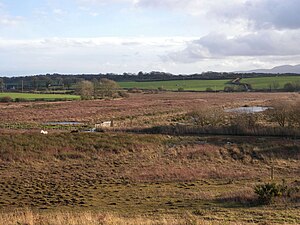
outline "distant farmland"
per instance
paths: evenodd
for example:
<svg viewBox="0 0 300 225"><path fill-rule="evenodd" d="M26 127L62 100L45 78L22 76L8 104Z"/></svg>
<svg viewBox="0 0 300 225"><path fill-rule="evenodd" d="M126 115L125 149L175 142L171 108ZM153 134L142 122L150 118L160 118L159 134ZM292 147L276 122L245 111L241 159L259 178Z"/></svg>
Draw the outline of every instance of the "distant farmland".
<svg viewBox="0 0 300 225"><path fill-rule="evenodd" d="M273 83L277 83L279 85L278 88L281 89L285 86L283 85L287 83L292 83L299 82L300 84L300 76L278 76L280 77L275 76L273 77L266 77L252 78L248 78L242 79L242 81L240 82L251 84L254 89L268 89Z"/></svg>
<svg viewBox="0 0 300 225"><path fill-rule="evenodd" d="M171 81L162 81L140 82L119 82L119 85L123 88L132 88L149 89L153 89L162 88L166 90L177 90L181 88L185 90L196 91L204 91L208 88L211 88L213 90L224 90L224 87L227 86L230 80L173 80ZM276 82L279 89L282 89L285 83L291 83L300 82L300 76L282 76L278 77L274 76L275 77L270 77L250 78L242 79L241 82L251 84L254 89L258 90L263 89L267 89Z"/></svg>
<svg viewBox="0 0 300 225"><path fill-rule="evenodd" d="M173 80L171 81L164 81L142 82L119 82L119 85L123 88L132 88L149 89L153 89L162 88L168 90L179 90L177 89L182 88L185 90L201 91L205 91L207 88L211 88L214 90L223 90L226 85L226 83L230 82L230 80Z"/></svg>
<svg viewBox="0 0 300 225"><path fill-rule="evenodd" d="M18 99L23 99L31 101L34 100L50 100L48 101L55 100L73 100L80 99L80 96L75 95L57 94L42 94L24 93L12 93L8 92L10 93L0 93L0 98L3 97L8 96L15 100L15 99L20 98Z"/></svg>

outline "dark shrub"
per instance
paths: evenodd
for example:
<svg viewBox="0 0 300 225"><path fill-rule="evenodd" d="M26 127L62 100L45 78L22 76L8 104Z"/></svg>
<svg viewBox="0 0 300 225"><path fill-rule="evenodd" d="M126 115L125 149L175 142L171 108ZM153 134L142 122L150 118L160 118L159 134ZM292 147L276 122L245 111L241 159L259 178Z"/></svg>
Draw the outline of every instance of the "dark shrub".
<svg viewBox="0 0 300 225"><path fill-rule="evenodd" d="M262 204L269 204L273 202L275 197L283 196L282 195L282 190L283 192L281 185L279 185L275 183L265 183L267 184L262 184L255 186L254 191L258 196L259 200Z"/></svg>
<svg viewBox="0 0 300 225"><path fill-rule="evenodd" d="M296 196L298 192L299 194L299 187L297 186L288 186L285 181L284 179L281 184L272 183L268 183L257 185L254 187L254 191L258 196L260 203L265 204L270 204L272 203L277 199L281 198L283 200L295 200L295 194Z"/></svg>
<svg viewBox="0 0 300 225"><path fill-rule="evenodd" d="M135 88L132 88L128 89L128 92L131 93L140 93L143 91L139 89L134 87Z"/></svg>
<svg viewBox="0 0 300 225"><path fill-rule="evenodd" d="M233 92L234 90L234 88L229 86L225 86L224 88L224 92Z"/></svg>
<svg viewBox="0 0 300 225"><path fill-rule="evenodd" d="M295 88L293 84L291 83L287 83L285 84L284 85L284 90L290 92L296 91L295 90Z"/></svg>
<svg viewBox="0 0 300 225"><path fill-rule="evenodd" d="M46 101L46 99L44 98L38 98L34 99L34 101Z"/></svg>
<svg viewBox="0 0 300 225"><path fill-rule="evenodd" d="M118 94L120 97L127 98L129 97L129 94L127 92L123 91L118 91Z"/></svg>
<svg viewBox="0 0 300 225"><path fill-rule="evenodd" d="M28 100L24 98L17 98L16 97L15 102L27 102Z"/></svg>
<svg viewBox="0 0 300 225"><path fill-rule="evenodd" d="M0 98L0 102L11 102L14 100L9 96L5 96Z"/></svg>

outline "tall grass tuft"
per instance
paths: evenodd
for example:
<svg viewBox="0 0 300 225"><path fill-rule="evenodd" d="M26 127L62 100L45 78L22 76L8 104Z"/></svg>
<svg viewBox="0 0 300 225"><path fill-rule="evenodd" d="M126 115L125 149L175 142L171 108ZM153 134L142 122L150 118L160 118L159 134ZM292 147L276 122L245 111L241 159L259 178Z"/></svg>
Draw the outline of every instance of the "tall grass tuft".
<svg viewBox="0 0 300 225"><path fill-rule="evenodd" d="M0 224L11 225L133 225L176 225L181 224L190 225L229 224L224 221L220 222L214 221L215 222L206 221L190 213L187 213L180 216L168 215L161 215L158 217L149 217L139 216L128 218L117 216L118 215L100 213L90 212L56 212L38 213L28 210L23 211L17 211L8 213L4 213L0 214Z"/></svg>

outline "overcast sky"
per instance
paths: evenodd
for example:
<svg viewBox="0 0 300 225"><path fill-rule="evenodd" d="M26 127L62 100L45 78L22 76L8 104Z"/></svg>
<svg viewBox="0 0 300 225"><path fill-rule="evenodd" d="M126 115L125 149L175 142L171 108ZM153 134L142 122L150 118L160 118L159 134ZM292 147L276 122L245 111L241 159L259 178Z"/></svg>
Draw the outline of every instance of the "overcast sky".
<svg viewBox="0 0 300 225"><path fill-rule="evenodd" d="M285 64L300 64L300 0L0 0L0 76L25 75L51 73L104 73L111 72L118 73L129 72L136 73L140 71L163 71L178 74L200 73L206 71L234 71L267 68Z"/></svg>

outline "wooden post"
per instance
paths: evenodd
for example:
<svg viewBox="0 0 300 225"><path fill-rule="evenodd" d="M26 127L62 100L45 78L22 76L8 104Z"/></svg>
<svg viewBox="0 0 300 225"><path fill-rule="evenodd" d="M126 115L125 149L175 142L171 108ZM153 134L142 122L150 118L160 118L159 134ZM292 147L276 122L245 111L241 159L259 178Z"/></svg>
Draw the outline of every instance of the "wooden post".
<svg viewBox="0 0 300 225"><path fill-rule="evenodd" d="M274 166L272 164L271 169L271 180L274 180Z"/></svg>
<svg viewBox="0 0 300 225"><path fill-rule="evenodd" d="M114 120L112 118L111 123L111 125L109 126L114 127Z"/></svg>

